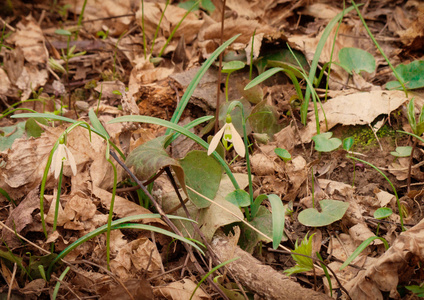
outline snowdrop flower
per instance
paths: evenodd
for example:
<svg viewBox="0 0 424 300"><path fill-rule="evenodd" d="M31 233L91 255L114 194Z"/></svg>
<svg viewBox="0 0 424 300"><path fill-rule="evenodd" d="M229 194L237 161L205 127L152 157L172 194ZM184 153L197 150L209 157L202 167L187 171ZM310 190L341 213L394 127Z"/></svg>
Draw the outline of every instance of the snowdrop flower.
<svg viewBox="0 0 424 300"><path fill-rule="evenodd" d="M212 139L208 149L208 155L210 155L216 148L222 136L223 141L232 142L236 153L242 157L246 156L245 155L245 146L243 141L241 137L231 122L231 118L228 114L227 116L226 123L218 132Z"/></svg>
<svg viewBox="0 0 424 300"><path fill-rule="evenodd" d="M68 161L74 176L76 175L77 171L76 163L74 158L71 152L66 146L64 143L59 143L58 147L57 148L53 154L52 161L50 168L50 171L54 173L54 176L56 180L58 178L62 167L62 163L66 161Z"/></svg>

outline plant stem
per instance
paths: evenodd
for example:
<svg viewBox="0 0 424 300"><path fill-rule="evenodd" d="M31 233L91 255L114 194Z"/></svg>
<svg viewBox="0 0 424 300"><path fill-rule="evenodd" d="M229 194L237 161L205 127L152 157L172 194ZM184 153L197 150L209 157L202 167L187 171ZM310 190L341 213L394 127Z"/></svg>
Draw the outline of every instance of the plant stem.
<svg viewBox="0 0 424 300"><path fill-rule="evenodd" d="M413 162L413 158L414 152L416 148L418 141L419 140L415 139L413 145L410 156L408 169L407 180L407 190L408 194L410 192L411 176L411 171Z"/></svg>
<svg viewBox="0 0 424 300"><path fill-rule="evenodd" d="M112 221L114 204L116 192L117 180L117 171L116 167L110 159L108 159L108 161L111 165L113 169L114 177L113 188L112 193L112 197L110 206L109 211L107 231L106 249L107 261L107 267L110 272L110 241L111 225Z"/></svg>

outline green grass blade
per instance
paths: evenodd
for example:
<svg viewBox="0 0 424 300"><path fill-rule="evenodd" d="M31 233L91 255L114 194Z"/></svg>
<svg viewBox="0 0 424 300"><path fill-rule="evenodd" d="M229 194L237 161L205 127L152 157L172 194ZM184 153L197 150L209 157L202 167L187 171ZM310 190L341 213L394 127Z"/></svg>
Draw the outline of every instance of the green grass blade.
<svg viewBox="0 0 424 300"><path fill-rule="evenodd" d="M90 109L88 114L89 116L90 121L94 129L101 133L102 133L102 135L108 139L110 139L110 137L109 135L101 123L93 109Z"/></svg>
<svg viewBox="0 0 424 300"><path fill-rule="evenodd" d="M233 42L241 35L239 34L224 42L219 48L215 50L212 54L203 64L190 83L188 87L174 113L171 119L171 123L178 123L179 120L183 112L195 89L203 76L222 51ZM172 129L168 128L165 134L169 134Z"/></svg>
<svg viewBox="0 0 424 300"><path fill-rule="evenodd" d="M371 242L377 239L381 240L384 243L386 250L390 247L389 246L386 240L383 238L375 236L372 236L360 244L351 255L343 264L339 269L340 271L350 264Z"/></svg>
<svg viewBox="0 0 424 300"><path fill-rule="evenodd" d="M193 128L198 125L204 122L206 122L214 118L214 116L203 116L192 121L185 125L184 128L189 129ZM166 148L182 133L174 133L171 138L165 143L164 147Z"/></svg>
<svg viewBox="0 0 424 300"><path fill-rule="evenodd" d="M66 275L70 269L69 265L64 271L59 278L58 282L56 284L52 295L52 299L55 300L57 298L57 294L58 294L61 283Z"/></svg>
<svg viewBox="0 0 424 300"><path fill-rule="evenodd" d="M320 56L326 42L333 28L344 15L348 13L355 8L352 6L338 14L330 21L326 27L316 48L316 50L311 66L309 73L309 81L313 83L319 60ZM304 125L306 125L308 107L311 94L311 87L307 86L305 94L304 101L301 107L301 120Z"/></svg>
<svg viewBox="0 0 424 300"><path fill-rule="evenodd" d="M232 262L240 258L241 257L235 257L237 258L233 258L222 263L213 268L206 274L202 277L201 282L200 280L196 287L193 291L189 300L192 300L193 296L194 296L196 291L205 280L214 272L220 268L226 265L227 264Z"/></svg>
<svg viewBox="0 0 424 300"><path fill-rule="evenodd" d="M277 73L281 71L284 71L284 69L279 67L274 67L262 73L256 77L250 82L245 86L244 90L247 90L259 84L272 76Z"/></svg>
<svg viewBox="0 0 424 300"><path fill-rule="evenodd" d="M74 123L78 122L78 121L68 118L52 114L44 113L26 113L24 114L18 114L11 117L12 118L32 118L30 117L39 118L44 118L52 120L69 122L70 123ZM108 140L107 136L106 136L101 132L96 129L89 126L85 126L83 123L81 126L87 128L87 129L92 131L101 137L106 140ZM114 144L115 143L109 142L124 160L125 160L125 156L119 148Z"/></svg>
<svg viewBox="0 0 424 300"><path fill-rule="evenodd" d="M278 196L274 194L270 194L269 196L268 194L268 200L270 201L272 209L272 219L273 245L273 249L277 249L282 239L283 233L284 233L285 217L285 209L283 205L282 200Z"/></svg>
<svg viewBox="0 0 424 300"><path fill-rule="evenodd" d="M89 240L107 231L108 224L106 224L83 236L63 250L50 264L47 273L47 278L49 279L54 266L60 259L64 258L67 254L80 245ZM111 229L117 229L122 228L118 226L120 226L127 222L139 220L149 218L158 218L162 217L158 214L139 214L141 215L128 216L112 222L111 225ZM194 222L196 222L192 220L187 218L170 215L168 215L168 219L176 219ZM154 226L147 225L146 226L152 227ZM149 228L145 230L150 230Z"/></svg>

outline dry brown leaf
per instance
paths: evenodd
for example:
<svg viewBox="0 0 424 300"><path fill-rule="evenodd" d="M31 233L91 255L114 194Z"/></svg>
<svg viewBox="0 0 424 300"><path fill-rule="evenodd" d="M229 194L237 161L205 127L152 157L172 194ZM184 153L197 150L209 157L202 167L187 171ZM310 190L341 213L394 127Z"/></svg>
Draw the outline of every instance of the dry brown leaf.
<svg viewBox="0 0 424 300"><path fill-rule="evenodd" d="M144 2L144 23L146 35L152 40L158 24L158 22L165 7L165 3L160 3ZM187 43L191 43L198 33L203 23L194 12L190 12L183 21L178 29L175 33L174 37L177 38L183 35ZM160 26L161 31L167 39L175 27L187 12L187 10L171 4L167 8L161 23ZM143 14L141 6L140 7L136 14L136 20L139 25L142 26L142 16Z"/></svg>
<svg viewBox="0 0 424 300"><path fill-rule="evenodd" d="M108 31L110 36L118 37L125 31L129 29L129 25L134 22L134 16L131 16L133 8L139 6L140 1L134 0L129 1L127 0L91 0L87 2L86 7L83 15L85 20L100 20L96 22L90 22L84 23L84 30L85 30L95 35L98 31L102 30L106 33ZM80 15L85 0L67 0L62 2L63 5L70 4L70 10L77 15ZM124 17L114 18L116 16L130 15Z"/></svg>
<svg viewBox="0 0 424 300"><path fill-rule="evenodd" d="M140 238L129 243L122 247L115 258L111 260L111 270L122 279L130 278L139 271L144 270L148 267L147 271L152 272L156 272L163 269L161 257L156 247L156 245L146 238Z"/></svg>
<svg viewBox="0 0 424 300"><path fill-rule="evenodd" d="M359 244L371 237L374 237L375 235L365 224L361 223L359 223L349 228L349 233L350 235L357 244ZM377 245L381 245L383 242L381 240L377 239L372 243L371 244Z"/></svg>
<svg viewBox="0 0 424 300"><path fill-rule="evenodd" d="M135 203L118 196L115 196L114 213L120 218L140 214L152 214L149 210ZM96 186L94 186L92 191L93 195L100 199L102 203L106 208L106 209L110 209L110 205L112 197L112 194L107 191ZM152 222L164 225L166 224L163 221L157 218L146 218L142 220L142 223L152 223Z"/></svg>
<svg viewBox="0 0 424 300"><path fill-rule="evenodd" d="M423 261L424 238L422 233L424 229L424 220L422 220L417 225L406 231L401 233L400 235L386 252L364 271L360 271L356 277L345 285L351 297L356 300L375 299L384 300L382 292L390 292L389 298L398 298L397 286L400 284L400 276L402 276L403 281L408 282L414 271L419 261Z"/></svg>
<svg viewBox="0 0 424 300"><path fill-rule="evenodd" d="M49 202L50 202L50 207L47 214L45 218L46 223L51 224L55 223L54 222L55 212L56 208L57 196L57 190L55 189L54 195L45 195L45 200ZM59 200L57 218L56 222L57 226L62 226L69 221L74 219L75 215L73 211L66 213L65 212ZM69 196L63 196L61 195L60 199L65 200L69 199Z"/></svg>
<svg viewBox="0 0 424 300"><path fill-rule="evenodd" d="M252 154L250 162L251 164L252 170L256 175L261 176L269 175L274 174L275 170L274 163L274 161L265 155L261 153L257 153L253 155Z"/></svg>
<svg viewBox="0 0 424 300"><path fill-rule="evenodd" d="M328 130L338 124L347 125L364 125L372 123L376 117L382 114L389 114L398 108L408 100L404 93L400 91L374 91L370 92L366 92L350 94L345 96L338 96L328 101L322 105L327 120ZM301 130L302 142L307 143L311 141L311 137L317 133L314 112L308 114L309 120L307 126ZM324 115L320 107L319 114L321 132L326 128L324 120ZM300 143L300 141L295 142Z"/></svg>
<svg viewBox="0 0 424 300"><path fill-rule="evenodd" d="M333 5L331 5L323 3L311 3L310 5L304 6L306 7L302 10L302 14L312 16L316 18L325 19L333 19L336 15L342 11L342 10L338 8Z"/></svg>
<svg viewBox="0 0 424 300"><path fill-rule="evenodd" d="M39 209L40 205L38 190L38 188L29 192L26 197L10 214L8 218L5 223L6 226L13 229L17 233L21 234L27 225L31 224L33 222L33 218L32 214L34 210ZM19 247L21 243L17 236L13 233L3 228L2 231L2 239L5 241L9 248Z"/></svg>
<svg viewBox="0 0 424 300"><path fill-rule="evenodd" d="M16 47L22 49L23 55L26 61L34 65L39 64L46 64L48 59L48 52L45 46L45 41L42 30L38 24L31 15L29 15L21 20L16 26L20 30L18 30L8 38L8 42L14 43Z"/></svg>
<svg viewBox="0 0 424 300"><path fill-rule="evenodd" d="M180 281L174 282L166 286L154 287L154 293L156 297L164 297L169 300L173 300L190 299L193 292L197 285L191 280L187 278ZM207 294L200 288L198 288L193 296L193 300L211 299L211 297Z"/></svg>
<svg viewBox="0 0 424 300"><path fill-rule="evenodd" d="M138 279L131 279L124 282L125 289L119 284L111 285L110 290L105 293L99 300L117 300L115 299L124 300L129 300L136 299L143 300L154 299L153 291L150 284L148 280L142 278ZM128 295L128 291L131 294L132 298Z"/></svg>
<svg viewBox="0 0 424 300"><path fill-rule="evenodd" d="M416 7L417 13L417 17L412 23L409 27L404 30L397 31L397 33L401 38L402 43L406 45L412 49L410 50L417 50L422 48L424 43L424 26L423 28L424 20L424 6L421 2L417 8Z"/></svg>
<svg viewBox="0 0 424 300"><path fill-rule="evenodd" d="M242 35L234 42L241 44L238 48L244 49L250 41L256 28L256 34L270 34L275 31L270 27L255 20L249 20L243 17L239 17L234 19L232 18L225 20L225 27L223 39L225 41L238 34ZM203 28L199 33L199 48L200 46L203 58L208 58L218 47L218 42L221 37L221 23L218 22Z"/></svg>
<svg viewBox="0 0 424 300"><path fill-rule="evenodd" d="M306 161L303 157L299 156L286 164L286 171L291 185L287 193L282 200L289 201L294 200L299 193L300 192L300 188L306 179L308 174L307 168Z"/></svg>

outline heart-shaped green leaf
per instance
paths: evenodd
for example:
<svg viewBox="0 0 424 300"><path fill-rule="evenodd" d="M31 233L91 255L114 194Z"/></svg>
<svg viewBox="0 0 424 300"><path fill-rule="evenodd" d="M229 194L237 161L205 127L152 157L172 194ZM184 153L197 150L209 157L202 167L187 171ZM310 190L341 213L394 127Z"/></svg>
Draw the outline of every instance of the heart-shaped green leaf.
<svg viewBox="0 0 424 300"><path fill-rule="evenodd" d="M383 219L389 217L393 213L392 209L385 207L381 207L383 208L378 208L374 213L374 218L377 219Z"/></svg>
<svg viewBox="0 0 424 300"><path fill-rule="evenodd" d="M326 199L320 201L321 212L314 208L306 209L299 213L298 218L299 222L305 226L318 227L325 226L330 224L341 219L345 213L349 206L349 203L344 202L330 199Z"/></svg>
<svg viewBox="0 0 424 300"><path fill-rule="evenodd" d="M282 125L278 124L279 115L275 107L271 106L267 104L267 100L263 100L263 101L257 104L253 109L251 113L248 118L248 122L251 126L253 131L256 133L266 133L272 137L273 135L281 130L281 126Z"/></svg>
<svg viewBox="0 0 424 300"><path fill-rule="evenodd" d="M331 137L333 133L331 132L324 132L326 133L318 134L312 137L312 139L315 143L315 150L319 151L320 152L330 152L338 148L342 143L340 139L336 138L331 138Z"/></svg>
<svg viewBox="0 0 424 300"><path fill-rule="evenodd" d="M246 207L250 205L250 198L249 194L246 191L239 189L236 190L228 194L225 198L228 201L239 207Z"/></svg>
<svg viewBox="0 0 424 300"><path fill-rule="evenodd" d="M402 64L398 65L395 69L397 73L400 78L404 83L407 89L415 89L424 87L424 60L417 61L417 60L406 65ZM397 81L391 81L386 84L386 89L402 89L401 84Z"/></svg>
<svg viewBox="0 0 424 300"><path fill-rule="evenodd" d="M401 147L396 147L396 151L393 151L389 153L392 155L398 157L407 157L411 155L412 151L412 147L410 146L399 146Z"/></svg>
<svg viewBox="0 0 424 300"><path fill-rule="evenodd" d="M347 71L348 69L351 75L353 70L356 74L360 74L361 71L365 71L369 73L373 73L376 67L375 59L370 53L362 49L345 47L340 50L338 55L340 63Z"/></svg>

